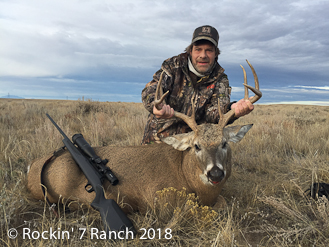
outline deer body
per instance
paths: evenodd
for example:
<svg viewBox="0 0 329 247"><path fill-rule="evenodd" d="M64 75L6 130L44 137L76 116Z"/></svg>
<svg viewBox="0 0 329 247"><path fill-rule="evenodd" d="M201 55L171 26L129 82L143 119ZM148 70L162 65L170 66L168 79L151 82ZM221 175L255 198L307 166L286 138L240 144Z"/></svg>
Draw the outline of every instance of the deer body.
<svg viewBox="0 0 329 247"><path fill-rule="evenodd" d="M109 160L108 165L113 171L120 181L118 185L112 186L107 180L104 184L107 198L117 199L118 194L125 202L131 206L134 211L140 208L140 204L145 204L141 201L145 198L140 195L151 190L157 190L160 184L173 184L174 179L178 181L181 187L185 185L184 180L179 176L183 173L175 173L172 167L175 161L182 161L182 153L168 147L170 146L163 144L159 144L158 148L163 148L165 154L161 157L163 161L162 166L156 165L159 158L154 146L110 147L112 146L95 148L95 152L103 159L107 158ZM87 179L80 169L75 163L68 152L64 153L47 166L49 167L44 171L45 177L45 185L47 188L49 198L51 202L58 202L59 197L91 203L95 196L95 193L88 193L84 187L87 183ZM43 194L40 184L35 181L40 181L40 175L43 164L47 157L33 163L29 172L28 181L28 186L34 197L39 199L43 199Z"/></svg>
<svg viewBox="0 0 329 247"><path fill-rule="evenodd" d="M234 109L223 115L218 104L220 119L219 124L205 124L197 125L195 120L194 103L191 116L190 117L175 111L174 116L186 122L192 131L188 133L173 135L160 140L164 143L141 146L119 147L111 146L95 148L96 154L102 158L110 160L107 164L119 180L119 184L115 186L106 181L103 186L107 197L116 200L120 206L123 201L123 208L125 212L145 209L152 204L157 191L170 186L180 190L185 187L188 193L195 193L199 198L202 204L211 206L223 203L219 196L224 184L231 173L231 151L229 143L240 141L253 125L235 126L226 126L227 122L234 116ZM95 193L88 193L85 189L87 179L68 152L66 152L50 162L44 173L44 184L47 188L47 195L49 200L54 203L59 202L61 198L69 200L76 200L90 204L95 197ZM31 166L28 176L28 187L34 197L38 199L44 198L40 183L40 177L43 165L49 156L35 161ZM261 96L257 76L252 66L249 64L254 74L256 89L247 85L246 74L244 86L257 94L249 101L255 103ZM161 75L156 94L155 106L159 107L167 94L158 95L162 76ZM247 90L245 90L245 99L249 99Z"/></svg>
<svg viewBox="0 0 329 247"><path fill-rule="evenodd" d="M227 144L224 152L222 147L215 146L206 155L209 159L206 164L195 155L196 149L195 145L188 137L193 137L193 132L172 137L165 138L164 141L171 142L176 141L174 145L180 145L180 151L165 143L142 146L117 147L113 146L101 147L95 148L97 155L104 159L109 159L108 165L118 178L120 182L117 186L113 186L108 182L104 183L107 198L118 200L122 200L128 206L123 210L128 211L144 210L152 201L156 192L164 188L171 187L178 189L186 188L188 193L195 193L199 198L202 204L211 206L215 204L225 182L230 175L231 171L231 150ZM53 160L44 171L45 186L47 187L47 195L50 201L55 203L59 202L60 198L72 200L79 200L80 202L91 203L95 196L95 193L88 193L84 188L87 183L87 179L75 162L67 151ZM43 199L43 193L40 184L40 176L42 167L48 156L35 161L31 166L28 176L28 187L34 197L38 199ZM206 175L209 172L211 164L216 164L216 162L221 164L225 176L220 181L213 183L207 180ZM216 161L216 154L220 158L224 161ZM176 140L175 138L184 138L184 142ZM187 148L186 139L191 143ZM219 129L214 124L213 128ZM216 143L222 144L222 140Z"/></svg>

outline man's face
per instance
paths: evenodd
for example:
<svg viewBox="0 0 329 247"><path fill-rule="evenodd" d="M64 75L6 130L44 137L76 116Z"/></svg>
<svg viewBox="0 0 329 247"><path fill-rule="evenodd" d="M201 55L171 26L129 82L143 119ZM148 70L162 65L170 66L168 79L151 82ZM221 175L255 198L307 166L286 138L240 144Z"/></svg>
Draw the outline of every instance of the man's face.
<svg viewBox="0 0 329 247"><path fill-rule="evenodd" d="M212 67L214 63L216 55L216 50L214 46L209 42L206 43L204 43L197 45L193 45L193 47L190 56L191 56L191 60L194 67L199 73L203 74L209 71Z"/></svg>

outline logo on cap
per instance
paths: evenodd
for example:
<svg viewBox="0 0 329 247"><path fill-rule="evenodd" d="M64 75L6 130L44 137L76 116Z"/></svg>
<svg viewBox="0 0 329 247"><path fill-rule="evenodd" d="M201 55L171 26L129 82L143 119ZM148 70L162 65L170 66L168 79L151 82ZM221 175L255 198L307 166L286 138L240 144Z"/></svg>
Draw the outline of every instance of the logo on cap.
<svg viewBox="0 0 329 247"><path fill-rule="evenodd" d="M211 32L211 28L209 27L202 27L202 31L203 33L207 33L210 34Z"/></svg>

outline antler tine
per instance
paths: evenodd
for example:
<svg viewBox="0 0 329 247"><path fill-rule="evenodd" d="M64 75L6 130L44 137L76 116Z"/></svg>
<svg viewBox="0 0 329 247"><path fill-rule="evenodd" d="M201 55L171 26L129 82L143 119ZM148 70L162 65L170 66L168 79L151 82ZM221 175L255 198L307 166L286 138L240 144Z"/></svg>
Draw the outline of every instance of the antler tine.
<svg viewBox="0 0 329 247"><path fill-rule="evenodd" d="M257 75L253 67L249 62L250 61L246 60L252 71L254 77L255 83L255 88L248 85L247 82L247 77L246 72L243 66L241 65L240 65L243 71L244 76L244 80L245 92L244 99L246 100L248 99L249 101L249 96L248 89L249 89L255 93L255 96L250 99L250 101L252 104L259 100L262 96L262 94L260 90L259 89L259 83ZM224 128L229 121L235 114L234 108L225 114L222 111L220 104L220 100L218 98L218 109L220 118L218 123L220 128Z"/></svg>
<svg viewBox="0 0 329 247"><path fill-rule="evenodd" d="M222 108L220 104L220 99L218 99L218 106L219 118L220 116L218 124L221 129L222 129L226 126L230 119L234 116L235 112L233 109L232 109L225 114L223 112Z"/></svg>
<svg viewBox="0 0 329 247"><path fill-rule="evenodd" d="M249 99L249 94L247 84L248 86L247 81L247 75L245 70L243 66L241 65L239 66L242 68L244 76L244 84L242 85L245 85L244 90L245 90L244 99L245 100Z"/></svg>
<svg viewBox="0 0 329 247"><path fill-rule="evenodd" d="M243 84L245 87L245 100L248 99L248 89L249 89L255 93L255 95L250 101L252 104L258 101L262 96L262 94L260 90L259 89L259 84L258 77L253 67L248 60L246 60L252 71L254 77L255 83L255 88L248 85L247 83L247 79L245 70L241 64L240 66L242 67L244 74L244 84Z"/></svg>
<svg viewBox="0 0 329 247"><path fill-rule="evenodd" d="M181 119L195 132L197 132L197 124L195 118L195 105L196 101L195 98L196 94L194 93L191 99L192 109L192 113L190 117L182 113L175 111L174 112L174 116Z"/></svg>
<svg viewBox="0 0 329 247"><path fill-rule="evenodd" d="M159 110L163 109L162 108L160 105L169 92L168 90L164 95L163 93L161 88L160 88L163 77L164 71L162 71L162 72L159 79L157 86L155 95L154 106ZM160 100L159 98L160 96Z"/></svg>

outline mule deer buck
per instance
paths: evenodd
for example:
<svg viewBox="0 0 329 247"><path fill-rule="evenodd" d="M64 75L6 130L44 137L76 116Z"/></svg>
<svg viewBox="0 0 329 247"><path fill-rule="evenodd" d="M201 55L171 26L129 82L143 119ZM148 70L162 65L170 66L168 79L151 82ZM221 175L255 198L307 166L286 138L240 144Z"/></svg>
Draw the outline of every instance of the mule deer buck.
<svg viewBox="0 0 329 247"><path fill-rule="evenodd" d="M228 122L234 115L234 110L223 113L218 102L220 119L218 124L196 124L194 113L190 117L175 111L174 116L185 121L192 130L191 132L167 137L162 139L163 143L141 146L114 147L116 146L96 147L95 152L103 159L109 159L108 165L118 178L120 182L117 186L111 186L108 181L104 181L104 189L107 197L123 203L123 209L126 213L138 210L145 210L148 205L153 202L156 192L167 187L173 187L179 190L185 188L188 193L195 193L199 198L202 205L217 206L222 203L219 195L224 184L231 174L231 150L228 142L239 142L252 126L252 124L241 126L226 126ZM66 150L63 154L53 160L44 171L44 184L47 189L47 195L50 202L56 203L62 198L68 200L76 200L80 202L89 203L94 199L95 195L86 191L85 187L87 180L84 174L74 162L69 153ZM28 176L28 187L33 196L37 199L45 199L40 184L40 175L44 163L50 156L38 159L32 163ZM247 85L246 73L243 67L245 92L245 99L248 99L248 88L256 94L249 100L254 104L262 95L259 89L258 79L255 71L251 64L247 61L253 73L256 88ZM167 93L159 97L160 78L157 89L155 104L160 105Z"/></svg>

